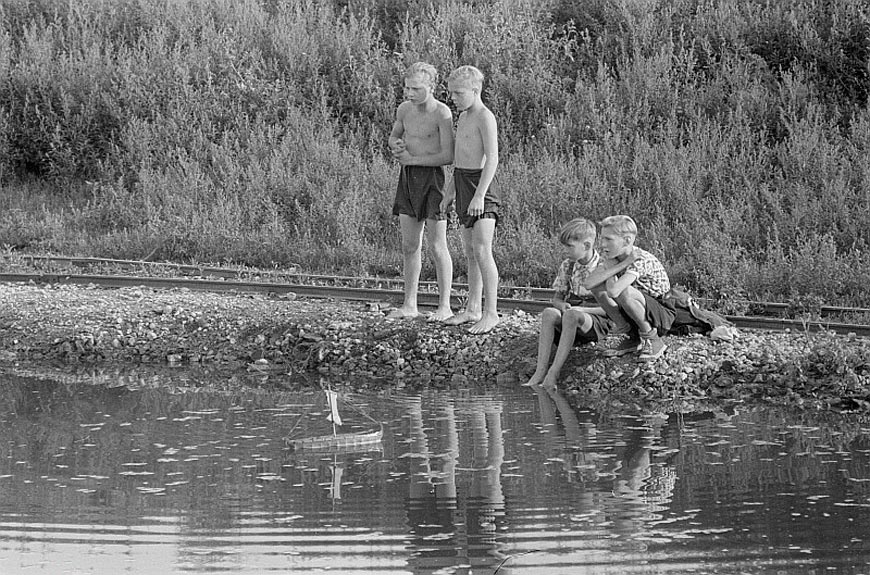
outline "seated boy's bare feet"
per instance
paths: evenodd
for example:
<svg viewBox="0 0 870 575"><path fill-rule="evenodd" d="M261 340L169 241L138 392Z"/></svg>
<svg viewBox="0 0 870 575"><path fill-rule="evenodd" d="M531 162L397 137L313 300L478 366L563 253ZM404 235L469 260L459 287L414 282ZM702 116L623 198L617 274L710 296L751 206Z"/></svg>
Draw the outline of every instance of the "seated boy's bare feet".
<svg viewBox="0 0 870 575"><path fill-rule="evenodd" d="M536 371L531 377L523 386L532 387L538 387L544 379L546 372L542 372L540 373Z"/></svg>
<svg viewBox="0 0 870 575"><path fill-rule="evenodd" d="M415 309L410 309L403 307L392 310L387 316L388 319L411 319L419 317L420 313Z"/></svg>
<svg viewBox="0 0 870 575"><path fill-rule="evenodd" d="M465 323L469 323L478 322L481 320L481 314L475 314L464 311L445 320L444 319L444 323L448 325L460 325Z"/></svg>
<svg viewBox="0 0 870 575"><path fill-rule="evenodd" d="M450 308L443 309L439 309L432 313L427 317L427 321L432 322L443 322L454 316L454 314Z"/></svg>
<svg viewBox="0 0 870 575"><path fill-rule="evenodd" d="M551 391L556 389L558 376L552 374L548 372L541 385L543 389Z"/></svg>
<svg viewBox="0 0 870 575"><path fill-rule="evenodd" d="M500 321L498 314L489 312L490 313L484 313L480 320L472 326L470 327L468 331L473 334L485 334L492 330Z"/></svg>

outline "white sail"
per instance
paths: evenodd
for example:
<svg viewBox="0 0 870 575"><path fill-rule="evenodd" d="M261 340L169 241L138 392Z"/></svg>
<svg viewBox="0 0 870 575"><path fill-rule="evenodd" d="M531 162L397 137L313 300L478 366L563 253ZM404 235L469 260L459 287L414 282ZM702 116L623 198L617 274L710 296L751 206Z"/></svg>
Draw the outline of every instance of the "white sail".
<svg viewBox="0 0 870 575"><path fill-rule="evenodd" d="M327 390L325 392L328 405L330 409L330 413L327 417L327 419L337 426L343 425L341 417L338 408L338 395L335 391Z"/></svg>

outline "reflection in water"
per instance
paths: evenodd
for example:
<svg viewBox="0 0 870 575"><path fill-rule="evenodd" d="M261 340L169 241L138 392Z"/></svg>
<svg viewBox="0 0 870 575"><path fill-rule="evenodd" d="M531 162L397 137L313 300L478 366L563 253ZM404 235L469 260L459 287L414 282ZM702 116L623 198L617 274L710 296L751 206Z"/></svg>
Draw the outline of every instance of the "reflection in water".
<svg viewBox="0 0 870 575"><path fill-rule="evenodd" d="M867 573L870 518L870 425L857 416L793 413L764 408L739 414L721 411L691 416L605 412L579 408L557 391L492 388L354 397L355 403L384 424L383 442L375 449L350 453L291 452L283 443L289 428L316 403L315 391L281 392L220 383L208 389L166 381L114 386L4 376L0 386L0 573L279 573L329 571L347 573L765 573Z"/></svg>
<svg viewBox="0 0 870 575"><path fill-rule="evenodd" d="M500 479L504 450L501 428L501 403L490 398L464 399L457 402L448 398L435 399L429 429L424 421L423 398L418 397L399 402L407 409L409 452L404 455L409 461L409 493L407 501L408 521L412 536L408 563L412 573L437 573L446 568L453 568L453 572L472 572L476 569L494 570L504 557L497 550L496 531L497 520L504 515L504 499ZM460 494L457 487L457 469L461 475L471 477ZM466 459L469 467L459 467L460 458ZM466 446L460 443L460 427L465 440Z"/></svg>

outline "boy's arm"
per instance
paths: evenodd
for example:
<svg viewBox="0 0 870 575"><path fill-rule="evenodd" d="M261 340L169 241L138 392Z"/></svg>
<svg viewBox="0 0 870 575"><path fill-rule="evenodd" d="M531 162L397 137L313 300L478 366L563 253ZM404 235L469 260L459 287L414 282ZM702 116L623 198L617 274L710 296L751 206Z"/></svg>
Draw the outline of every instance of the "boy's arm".
<svg viewBox="0 0 870 575"><path fill-rule="evenodd" d="M481 114L481 118L479 128L485 160L473 199L482 202L487 191L494 178L499 161L499 154L497 132L497 125L495 117L489 109L485 109L485 113Z"/></svg>
<svg viewBox="0 0 870 575"><path fill-rule="evenodd" d="M402 140L404 133L404 123L403 119L404 115L404 102L398 106L396 112L396 118L393 123L391 131L388 137L388 144L394 157L404 151L404 146Z"/></svg>
<svg viewBox="0 0 870 575"><path fill-rule="evenodd" d="M440 204L441 211L446 213L455 199L455 187L452 172L448 167L445 176L445 183L443 191L443 197Z"/></svg>
<svg viewBox="0 0 870 575"><path fill-rule="evenodd" d="M600 316L607 317L607 315L603 308L596 306L575 306L571 309L577 309L588 314Z"/></svg>
<svg viewBox="0 0 870 575"><path fill-rule="evenodd" d="M638 278L638 274L632 271L624 274L617 279L612 276L605 282L607 294L612 298L616 298L629 286Z"/></svg>
<svg viewBox="0 0 870 575"><path fill-rule="evenodd" d="M611 277L621 272L629 267L636 259L634 251L623 260L613 266L607 267L604 264L600 265L587 276L583 283L583 287L589 290L603 283Z"/></svg>

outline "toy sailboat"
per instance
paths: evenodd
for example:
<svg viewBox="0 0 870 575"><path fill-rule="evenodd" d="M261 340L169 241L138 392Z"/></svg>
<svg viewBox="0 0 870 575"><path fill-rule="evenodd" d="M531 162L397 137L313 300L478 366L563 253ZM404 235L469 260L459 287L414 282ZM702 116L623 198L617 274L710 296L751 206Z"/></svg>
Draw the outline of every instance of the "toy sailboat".
<svg viewBox="0 0 870 575"><path fill-rule="evenodd" d="M364 426L357 424L346 424L340 413L340 401L342 397L336 392L328 389L324 391L327 407L326 420L332 424L332 434L328 433L314 436L297 438L293 437L293 432L307 414L303 414L291 430L289 436L284 440L287 446L297 451L338 452L355 452L380 450L383 433L383 425L345 400L341 403L355 411L371 424Z"/></svg>

